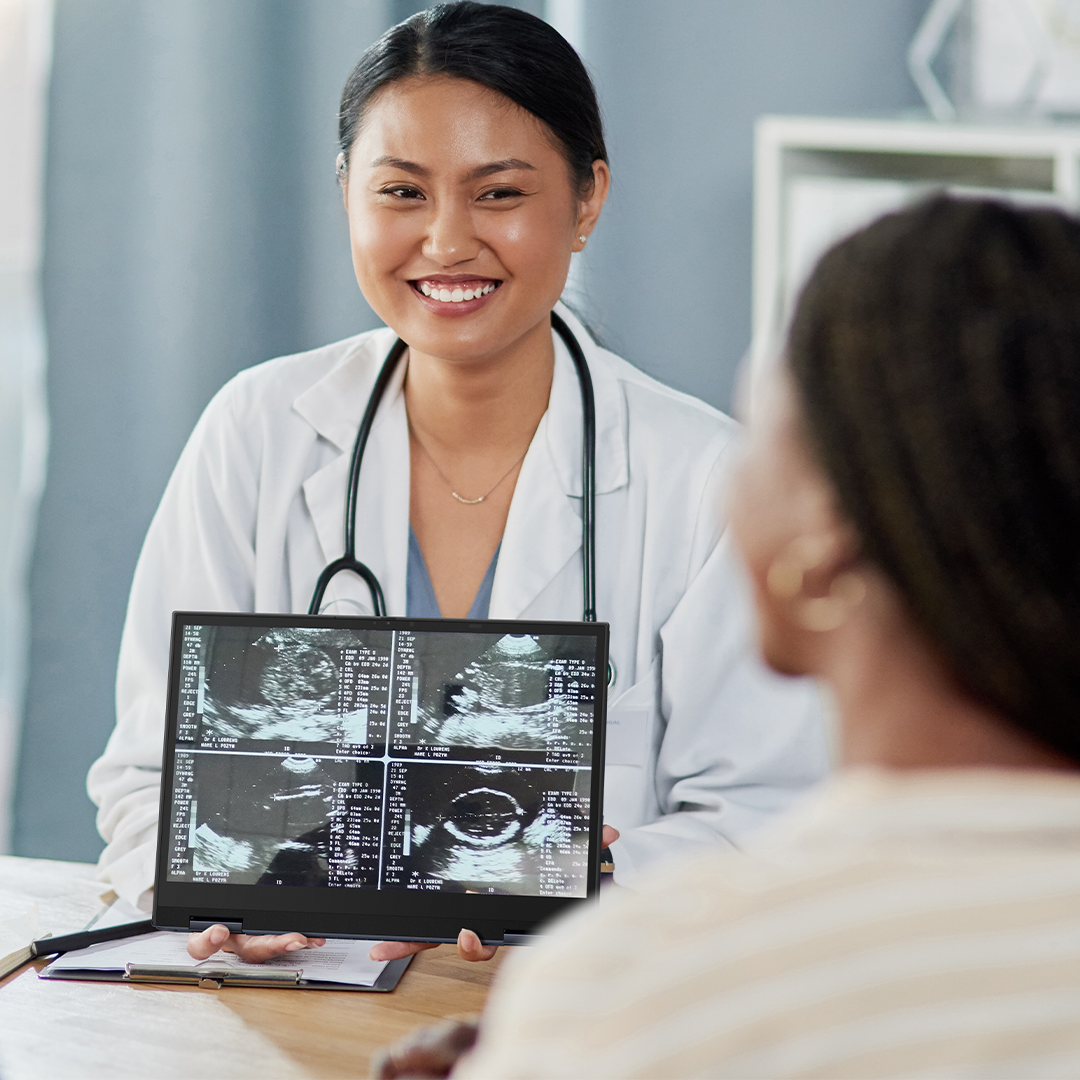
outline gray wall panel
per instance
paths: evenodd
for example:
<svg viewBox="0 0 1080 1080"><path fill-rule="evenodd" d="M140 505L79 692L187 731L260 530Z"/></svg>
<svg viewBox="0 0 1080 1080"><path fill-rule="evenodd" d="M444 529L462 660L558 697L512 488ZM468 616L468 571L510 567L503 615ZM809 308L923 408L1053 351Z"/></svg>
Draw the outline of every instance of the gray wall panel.
<svg viewBox="0 0 1080 1080"><path fill-rule="evenodd" d="M609 345L662 380L728 410L736 367L749 344L753 121L761 113L842 114L902 110L921 102L905 70L905 49L926 7L926 0L683 0L672 4L646 0L586 0L586 55L602 98L615 183L601 223L589 245L581 304Z"/></svg>

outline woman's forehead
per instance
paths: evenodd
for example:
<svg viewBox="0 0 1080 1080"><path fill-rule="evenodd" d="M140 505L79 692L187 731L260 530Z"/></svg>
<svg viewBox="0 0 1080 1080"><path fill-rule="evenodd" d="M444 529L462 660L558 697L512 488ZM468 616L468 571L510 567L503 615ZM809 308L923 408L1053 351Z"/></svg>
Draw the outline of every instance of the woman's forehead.
<svg viewBox="0 0 1080 1080"><path fill-rule="evenodd" d="M478 165L492 161L518 159L539 168L556 164L561 157L542 121L503 95L470 80L446 76L418 76L396 81L381 89L368 106L352 152L354 164L372 166L381 159L391 158L431 165L449 161Z"/></svg>

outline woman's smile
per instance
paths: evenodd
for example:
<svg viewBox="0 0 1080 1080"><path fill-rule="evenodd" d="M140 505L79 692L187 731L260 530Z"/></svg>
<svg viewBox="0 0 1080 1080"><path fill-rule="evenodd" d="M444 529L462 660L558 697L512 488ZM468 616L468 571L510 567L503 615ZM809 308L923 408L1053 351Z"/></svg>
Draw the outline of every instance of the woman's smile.
<svg viewBox="0 0 1080 1080"><path fill-rule="evenodd" d="M441 316L458 317L467 315L485 306L502 283L499 279L484 278L473 275L454 275L436 274L409 281L417 299L426 309Z"/></svg>

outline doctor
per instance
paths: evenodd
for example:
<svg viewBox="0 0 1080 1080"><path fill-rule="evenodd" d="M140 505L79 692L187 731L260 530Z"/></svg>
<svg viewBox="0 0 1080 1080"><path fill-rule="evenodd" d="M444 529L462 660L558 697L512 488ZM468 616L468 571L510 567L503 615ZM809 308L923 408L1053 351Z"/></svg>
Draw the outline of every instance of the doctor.
<svg viewBox="0 0 1080 1080"><path fill-rule="evenodd" d="M596 617L610 623L614 679L610 699L604 818L622 831L612 848L618 882L659 860L731 844L825 773L826 757L817 702L810 687L770 677L751 655L748 602L717 507L731 464L736 425L709 406L662 386L598 345L560 300L573 254L585 248L608 194L610 176L596 95L578 55L547 23L515 9L467 2L432 7L393 29L361 58L342 94L339 168L358 284L388 328L255 367L237 376L212 400L189 441L154 518L135 575L120 655L117 727L88 780L105 840L100 873L120 894L146 905L153 879L171 611L181 609L304 613L321 570L344 551L343 511L354 439L377 376L397 338L408 344L376 413L359 478L355 553L381 581L390 615L573 620L582 616L582 398L570 353L551 325L554 309L584 350L596 397ZM309 943L301 935L228 940L222 927L192 940L193 955L207 955L222 944L258 960ZM368 588L354 574L338 574L327 590L322 610L345 615L372 611ZM708 303L713 284L688 273L683 281L659 280L645 304ZM698 198L690 162L671 166L671 198ZM460 945L470 959L490 954L468 933ZM389 944L378 955L401 955L415 947Z"/></svg>

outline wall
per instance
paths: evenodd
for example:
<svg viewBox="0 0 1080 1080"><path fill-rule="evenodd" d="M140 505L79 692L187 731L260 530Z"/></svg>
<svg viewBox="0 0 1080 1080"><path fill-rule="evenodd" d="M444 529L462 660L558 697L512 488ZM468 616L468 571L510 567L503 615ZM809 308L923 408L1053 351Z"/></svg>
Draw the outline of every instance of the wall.
<svg viewBox="0 0 1080 1080"><path fill-rule="evenodd" d="M143 535L182 443L209 396L235 371L270 356L319 344L370 327L374 319L354 287L333 172L336 97L355 56L390 23L415 9L413 0L229 0L93 0L58 0L46 195L45 291L50 353L49 391L53 440L32 576L31 669L16 807L15 848L20 854L93 859L100 848L83 785L85 772L112 729L114 668L129 583ZM724 407L749 334L751 145L753 117L764 111L858 111L906 108L917 101L903 70L904 52L926 0L585 0L585 48L607 115L616 184L607 213L583 260L584 307L608 340L656 375Z"/></svg>
<svg viewBox="0 0 1080 1080"><path fill-rule="evenodd" d="M856 114L899 111L922 102L905 69L906 48L927 5L924 0L685 0L661 4L648 0L586 0L587 61L601 90L614 174L613 192L587 256L583 305L608 344L661 379L727 410L738 364L750 339L752 143L754 118L763 113Z"/></svg>

